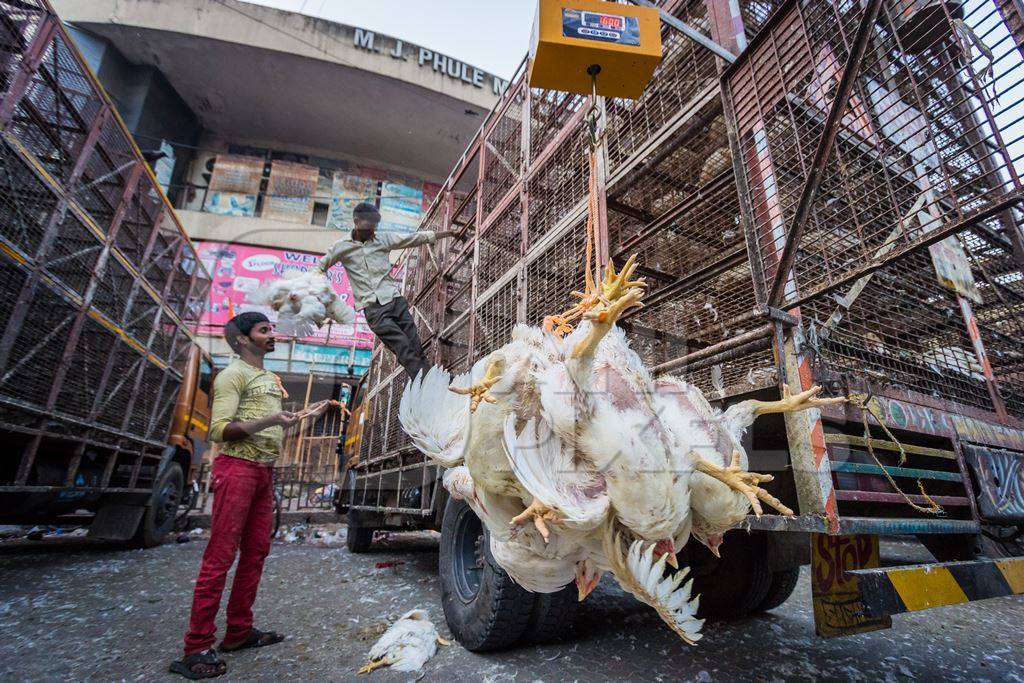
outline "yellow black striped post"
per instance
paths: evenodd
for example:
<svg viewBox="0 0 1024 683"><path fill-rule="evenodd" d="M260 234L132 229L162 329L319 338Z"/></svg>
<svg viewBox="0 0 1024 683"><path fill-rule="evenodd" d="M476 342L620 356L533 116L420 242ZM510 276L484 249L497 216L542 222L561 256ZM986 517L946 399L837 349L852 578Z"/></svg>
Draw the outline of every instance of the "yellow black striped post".
<svg viewBox="0 0 1024 683"><path fill-rule="evenodd" d="M857 577L863 605L867 615L876 617L990 598L1024 593L1024 557L1011 559L966 561L911 566L856 570L848 573Z"/></svg>

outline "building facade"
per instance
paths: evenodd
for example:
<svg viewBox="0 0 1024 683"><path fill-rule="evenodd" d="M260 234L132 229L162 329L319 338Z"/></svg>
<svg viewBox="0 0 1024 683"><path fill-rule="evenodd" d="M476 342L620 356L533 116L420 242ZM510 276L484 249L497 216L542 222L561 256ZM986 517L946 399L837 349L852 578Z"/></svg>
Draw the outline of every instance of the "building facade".
<svg viewBox="0 0 1024 683"><path fill-rule="evenodd" d="M413 232L439 187L507 83L499 77L431 49L365 29L233 0L57 0L53 2L143 150L152 152L154 170L214 279L201 331L219 365L231 357L220 336L224 322L238 312L256 308L245 300L249 291L291 269L312 267L321 253L351 227L351 208L361 200L376 203L382 214L382 230ZM301 392L315 374L329 386L361 374L368 363L372 338L361 315L350 329L325 329L313 337L281 343L270 364ZM344 271L338 265L331 274L340 293L349 291Z"/></svg>

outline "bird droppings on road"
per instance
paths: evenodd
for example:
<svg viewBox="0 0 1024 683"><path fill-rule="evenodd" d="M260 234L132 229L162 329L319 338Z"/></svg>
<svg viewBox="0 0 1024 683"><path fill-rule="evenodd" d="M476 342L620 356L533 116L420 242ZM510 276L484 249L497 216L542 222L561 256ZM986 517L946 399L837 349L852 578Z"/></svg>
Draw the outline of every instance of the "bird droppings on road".
<svg viewBox="0 0 1024 683"><path fill-rule="evenodd" d="M861 681L956 680L1024 681L1024 654L1019 647L1019 624L1024 598L1006 598L894 617L894 629L827 641L814 636L808 575L805 571L793 597L779 609L755 617L708 623L700 648L689 648L663 627L659 618L606 579L582 605L576 629L566 642L518 647L497 653L473 654L457 644L440 648L419 674L376 670L366 680L407 683L422 674L422 681L607 681L758 681L764 683L823 680ZM165 672L168 662L180 654L193 582L206 541L166 545L147 551L125 550L80 539L55 539L43 542L20 541L4 544L0 553L0 679L24 681L81 680L172 680ZM225 681L350 680L365 662L369 646L392 623L415 606L429 611L441 637L452 639L441 612L436 533L393 534L366 555L352 555L346 548L302 543L274 543L255 607L258 626L287 632L289 639L269 649L225 655L231 670ZM404 561L399 574L375 569L377 562Z"/></svg>

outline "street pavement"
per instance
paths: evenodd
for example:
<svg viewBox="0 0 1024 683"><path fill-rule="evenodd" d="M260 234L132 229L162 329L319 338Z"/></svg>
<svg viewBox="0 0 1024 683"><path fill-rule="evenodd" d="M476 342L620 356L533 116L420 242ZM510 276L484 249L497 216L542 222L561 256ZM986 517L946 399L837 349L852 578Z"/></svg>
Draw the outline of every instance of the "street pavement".
<svg viewBox="0 0 1024 683"><path fill-rule="evenodd" d="M358 679L368 681L515 681L521 683L575 681L898 681L921 680L1024 681L1024 651L1020 632L1024 619L1024 598L1005 598L894 617L894 629L825 641L814 636L808 576L805 570L795 595L779 609L757 617L707 624L697 647L684 644L648 609L606 579L582 606L575 634L567 641L482 655L468 652L453 641L415 674L380 670ZM185 680L165 674L169 661L179 655L194 580L205 542L200 538L149 550L127 550L74 538L0 543L0 681L146 681ZM353 681L369 649L387 623L412 608L426 608L443 636L450 636L440 607L436 533L394 534L367 555L352 555L334 537L335 545L274 542L256 606L257 626L288 632L288 641L266 649L225 655L231 670L221 681ZM898 543L894 551L909 556L921 550Z"/></svg>

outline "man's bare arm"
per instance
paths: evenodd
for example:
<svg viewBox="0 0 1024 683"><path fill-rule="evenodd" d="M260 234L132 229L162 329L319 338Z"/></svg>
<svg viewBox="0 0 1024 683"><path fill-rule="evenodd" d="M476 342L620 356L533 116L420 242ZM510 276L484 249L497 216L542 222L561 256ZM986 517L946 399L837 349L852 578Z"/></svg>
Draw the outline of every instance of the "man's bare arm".
<svg viewBox="0 0 1024 683"><path fill-rule="evenodd" d="M290 427L299 420L291 411L282 411L257 420L241 421L235 421L223 426L223 441L235 441L243 439L265 429L275 426Z"/></svg>

